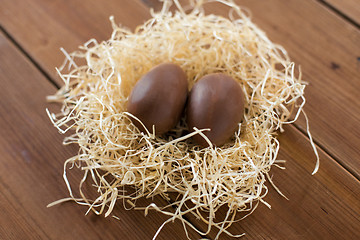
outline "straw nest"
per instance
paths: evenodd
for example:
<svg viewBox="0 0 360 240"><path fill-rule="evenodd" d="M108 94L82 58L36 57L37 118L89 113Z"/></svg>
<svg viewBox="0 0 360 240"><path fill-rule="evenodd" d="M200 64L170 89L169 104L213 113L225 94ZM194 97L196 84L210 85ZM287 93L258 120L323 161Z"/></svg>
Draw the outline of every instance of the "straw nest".
<svg viewBox="0 0 360 240"><path fill-rule="evenodd" d="M84 44L78 51L66 55L66 62L57 70L65 85L54 95L49 97L49 101L62 102L60 114L48 113L51 120L61 133L71 132L64 140L64 144L78 144L79 153L65 162L64 177L71 197L57 202L72 200L88 206L94 213L110 215L117 201L128 203L136 209L136 199L149 198L159 195L168 202L162 206L152 203L144 210L155 209L169 216L168 222L178 218L186 225L205 235L214 227L218 229L218 235L223 232L236 237L225 229L238 219L234 216L239 212L252 212L260 201L267 204L263 199L269 190L265 183L272 180L267 176L272 166L279 166L277 158L279 143L275 137L278 130L282 131L282 126L296 120L305 102L304 94L305 84L294 72L295 67L282 47L271 42L267 37L232 0L217 0L230 8L229 18L205 14L203 8L204 1L191 1L193 5L185 10L177 1L165 1L161 12L152 13L152 18L132 32L115 24L111 17L113 32L109 40L99 43L93 39ZM210 146L202 149L191 140L192 134L201 134L201 129L190 134L184 119L170 132L162 136L155 136L150 128L146 134L142 133L133 125L130 114L126 112L127 99L137 81L154 66L164 62L171 62L179 65L186 72L190 87L205 74L217 72L226 73L239 82L245 94L245 116L231 140L221 147ZM65 171L74 165L82 169L85 177L80 181L80 196L74 196ZM183 216L190 212L209 226L204 232L194 228ZM91 181L98 194L97 199L89 200L81 190L85 181ZM215 219L219 209L225 205L226 209L225 217ZM173 13L168 9L173 2L178 9ZM170 193L178 194L177 198L172 198ZM293 113L294 119L289 120Z"/></svg>

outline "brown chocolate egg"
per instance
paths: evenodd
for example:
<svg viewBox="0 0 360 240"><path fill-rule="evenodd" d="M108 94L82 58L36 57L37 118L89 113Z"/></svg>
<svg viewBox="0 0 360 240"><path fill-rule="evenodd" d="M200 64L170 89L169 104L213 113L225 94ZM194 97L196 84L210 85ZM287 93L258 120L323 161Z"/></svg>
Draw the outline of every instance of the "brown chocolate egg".
<svg viewBox="0 0 360 240"><path fill-rule="evenodd" d="M203 132L212 143L217 146L223 145L230 137L234 135L239 123L242 121L244 113L244 95L239 83L229 76L221 73L217 73L204 76L194 85L189 95L187 106L187 123L191 131L195 127L199 129L210 128L210 131L205 131ZM204 146L208 146L208 144L204 138L198 134L193 137L198 144Z"/></svg>
<svg viewBox="0 0 360 240"><path fill-rule="evenodd" d="M188 86L187 78L183 70L177 65L170 63L165 63L159 65L152 69L139 80L134 87L129 98L127 106L127 111L139 118L151 133L154 125L156 134L162 134L168 131L176 125L180 118L187 98ZM144 129L138 121L134 120L133 122L142 132Z"/></svg>

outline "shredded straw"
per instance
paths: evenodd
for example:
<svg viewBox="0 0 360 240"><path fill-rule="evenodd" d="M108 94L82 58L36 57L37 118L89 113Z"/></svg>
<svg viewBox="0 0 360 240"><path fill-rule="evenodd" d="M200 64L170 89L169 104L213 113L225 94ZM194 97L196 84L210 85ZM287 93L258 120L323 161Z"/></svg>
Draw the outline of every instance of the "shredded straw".
<svg viewBox="0 0 360 240"><path fill-rule="evenodd" d="M275 136L278 131L283 131L283 125L296 121L305 103L304 93L305 83L301 81L301 75L296 76L295 67L284 48L271 42L267 37L232 0L216 0L230 8L229 19L215 15L205 15L203 8L204 1L191 1L190 11L186 11L176 0L166 0L161 11L156 13L152 12L152 18L132 32L115 24L111 16L113 32L109 40L99 43L93 39L81 46L79 51L69 54L62 50L66 57L64 65L57 70L65 85L47 100L63 103L59 114L47 112L55 127L62 133L71 133L64 140L65 145L74 143L79 146L79 153L64 163L64 178L71 197L60 200L50 205L70 200L89 207L89 211L109 216L118 200L128 207L137 209L136 200L140 198L151 198L158 195L166 200L163 207L153 203L144 208L146 214L152 208L170 217L159 229L154 238L165 224L176 219L182 220L186 234L188 226L204 236L214 228L218 231L217 239L222 232L235 237L243 236L231 233L227 230L232 224L253 212L260 202L271 206L263 200L268 191L267 180L273 185L268 173L272 165L281 167L283 161L277 160L279 143ZM201 148L190 139L195 133L207 138L202 132L209 129L196 129L190 134L183 119L172 131L163 136L155 136L150 128L145 134L140 132L131 121L138 121L126 111L126 104L134 84L154 66L166 62L176 63L186 72L190 87L205 74L220 72L228 74L238 81L245 93L246 107L244 119L231 140L221 147ZM67 178L67 170L75 166L82 169L84 176L79 184L80 196L74 196L71 186ZM86 197L81 187L88 180L92 181L99 196L91 201ZM193 215L209 226L203 231L198 230L184 218L185 214ZM173 1L178 9L172 13L169 9ZM178 198L171 198L169 193L178 193ZM218 214L221 210L223 218ZM317 156L316 148L312 145Z"/></svg>

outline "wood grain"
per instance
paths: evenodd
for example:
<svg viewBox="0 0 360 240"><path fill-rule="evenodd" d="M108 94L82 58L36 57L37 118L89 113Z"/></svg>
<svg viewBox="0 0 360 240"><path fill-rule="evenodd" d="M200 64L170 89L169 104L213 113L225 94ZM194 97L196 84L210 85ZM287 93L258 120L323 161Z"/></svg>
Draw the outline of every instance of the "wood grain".
<svg viewBox="0 0 360 240"><path fill-rule="evenodd" d="M151 239L157 230L168 217L153 211L145 218L143 211L127 211L122 208L120 203L114 213L119 217L119 221L110 217L106 218L92 214L84 216L87 208L78 206L74 203L67 203L50 208L46 208L47 204L64 197L69 196L62 178L62 170L65 159L77 153L76 147L62 147L62 137L50 124L45 111L45 107L51 107L45 100L45 96L56 90L35 67L11 44L0 33L0 126L0 189L0 239L7 239ZM181 222L167 225L161 233L159 239L186 239ZM190 231L191 238L196 239L200 237ZM161 198L153 200L158 204L162 204ZM80 177L79 172L75 172L76 178ZM146 205L144 200L138 203Z"/></svg>
<svg viewBox="0 0 360 240"><path fill-rule="evenodd" d="M30 1L14 0L2 0L0 10L0 23L6 30L39 65L52 77L60 84L63 82L56 76L55 68L61 65L64 59L64 55L60 50L61 47L70 52L75 51L80 45L93 38L100 42L109 38L112 31L109 16L113 15L115 18L115 22L131 29L133 29L150 17L149 10L136 0L107 0L105 4L100 1L94 0L54 0L50 1L46 0L34 0Z"/></svg>
<svg viewBox="0 0 360 240"><path fill-rule="evenodd" d="M248 8L253 14L253 19L261 28L265 30L274 42L282 44L288 51L295 62L302 67L304 80L309 82L306 92L307 102L305 109L309 116L311 129L315 141L353 174L360 178L360 139L360 130L357 126L360 121L360 112L355 110L360 108L360 102L357 95L360 90L360 86L358 81L360 73L360 63L358 59L360 55L360 31L353 26L318 2L313 0L300 1L296 0L283 1L279 0L262 1L258 0L240 0L236 2ZM75 49L78 45L93 37L99 40L104 40L108 38L111 31L107 16L114 14L118 22L133 28L149 17L148 6L160 9L155 0L144 0L142 5L139 1L124 0L120 1L111 0L107 5L94 0L82 1L57 1L51 2L43 0L29 1L20 5L17 0L4 0L0 13L0 21L4 27L23 47L55 80L61 82L55 75L54 67L59 66L63 59L62 54L57 49L61 46L70 51ZM209 12L223 15L227 15L227 8L209 4ZM296 124L305 132L305 122L303 118Z"/></svg>
<svg viewBox="0 0 360 240"><path fill-rule="evenodd" d="M357 59L360 55L360 31L343 19L331 12L318 2L314 1L300 1L294 0L284 1L278 0L262 1L238 1L253 12L253 18L256 23L267 32L270 38L275 42L282 44L296 63L302 67L303 77L309 84L306 90L307 103L305 108L310 120L311 131L315 140L329 153L354 174L360 178L360 137L360 129L357 125L360 121L360 107L359 95L360 89L359 79L360 73L360 63ZM303 117L296 124L305 132L306 126Z"/></svg>
<svg viewBox="0 0 360 240"><path fill-rule="evenodd" d="M312 153L301 133L291 127L287 127L285 133L279 136L282 148L280 157L288 160L286 171L273 170L275 184L291 199L287 202L273 190L266 199L274 208L270 211L262 206L251 216L239 224L235 224L232 228L236 233L247 232L247 239L266 239L270 237L274 239L355 239L360 237L359 219L360 215L360 205L357 197L360 193L359 182L350 174L340 169L341 167L329 156L319 149L322 164L319 173L310 177ZM353 34L357 37L357 30L350 27L343 31L339 30L347 24L318 5L306 2L307 6L297 11L294 0L286 3L279 1L271 1L267 3L256 1L238 1L253 12L255 21L280 42L289 50L290 55L302 62L315 74L315 70L321 72L314 76L304 71L307 82L311 80L309 88L315 89L306 96L319 95L315 92L324 87L324 82L334 81L340 86L332 85L335 90L341 92L336 94L329 86L320 92L320 97L329 100L330 96L326 96L326 91L330 91L333 98L338 101L342 94L350 98L330 113L334 113L345 105L342 114L351 112L351 108L357 108L357 92L353 92L352 86L357 86L357 70L354 63L348 68L349 86L341 84L344 80L332 71L324 76L320 75L329 71L327 66L311 51L312 47L308 44L305 49L301 48L302 43L309 34L313 34L310 43L315 42L315 47L320 48L319 52L327 52L326 48L335 48L335 41L339 41L338 38L345 39L342 34L336 38L336 32L348 32L348 36ZM350 140L346 139L344 145L354 149L353 156L358 156L358 132L354 128L359 116L355 114L353 118L348 119L351 126L343 126L348 131L342 134L348 136L351 131L355 131ZM318 39L319 32L309 28L316 28L316 24L320 21L319 27L330 19L330 34L325 37ZM348 46L349 50L344 55L335 50L330 53L335 53L339 58L356 59L356 53L351 56L347 56L351 48L358 49L356 41L348 42L340 47ZM312 116L311 120L313 133L317 140L319 130L333 131L332 126L313 127L316 117ZM301 29L300 24L305 24L304 32L291 37L290 35L294 22L299 21L298 26L295 22L295 29ZM218 5L208 6L209 12L223 14L227 11ZM315 12L321 16L317 18L304 13L315 6ZM161 8L156 1L146 1L147 5L156 9ZM283 14L283 19L278 17L272 20L270 16L279 16L286 8L290 14ZM319 106L325 107L325 111L329 110L328 103L323 100ZM345 130L341 127L332 140L337 142L339 131ZM206 229L201 223L193 219L199 228ZM343 202L343 195L352 197L346 200L347 204ZM336 121L341 121L341 114L336 114ZM318 116L325 113L317 108ZM280 27L285 28L280 31L281 36L277 36ZM347 181L352 182L352 187L348 187ZM211 232L211 238L215 237L215 232ZM330 116L326 116L329 121L333 121ZM283 39L288 39L286 43L282 43ZM305 63L311 60L313 65ZM315 103L319 103L319 99L314 99ZM330 76L330 81L324 78ZM304 121L299 126L304 127ZM354 162L355 167L360 162ZM339 182L340 178L346 182ZM289 41L298 41L293 44ZM348 203L351 205L344 209ZM357 171L356 167L351 169ZM354 161L349 156L349 160ZM227 239L224 235L222 239ZM309 31L306 35L305 31Z"/></svg>
<svg viewBox="0 0 360 240"><path fill-rule="evenodd" d="M240 0L238 4L245 7L252 12L254 22L258 24L267 33L271 40L284 46L295 63L302 67L303 79L309 83L306 92L307 103L305 109L309 116L312 133L315 140L351 172L360 178L360 147L360 128L356 126L360 121L360 112L355 110L360 108L359 94L360 90L359 78L360 74L360 31L356 28L318 2L309 0L305 1L291 0L287 1L275 0L264 1L256 0ZM208 13L214 13L226 16L229 9L219 4L208 4L206 8ZM301 118L296 124L306 133L306 127L305 118ZM158 8L160 4L154 1L146 3L151 7Z"/></svg>
<svg viewBox="0 0 360 240"><path fill-rule="evenodd" d="M341 0L324 0L322 1L326 2L342 13L346 16L347 16L351 19L358 24L360 24L360 2L357 0L345 0L347 1Z"/></svg>
<svg viewBox="0 0 360 240"><path fill-rule="evenodd" d="M319 149L322 165L318 173L312 177L311 172L314 166L313 159L313 154L307 142L297 130L287 126L284 133L279 136L281 149L280 150L279 159L285 159L286 171L273 167L270 174L275 184L290 200L287 200L278 194L269 184L269 194L263 199L271 205L271 210L261 203L254 213L242 221L233 225L229 230L235 234L247 233L243 239L289 239L293 240L314 239L360 239L360 182L342 168L325 153ZM198 228L205 230L205 226L195 219L190 219ZM213 230L208 236L213 240L217 232ZM222 234L220 239L234 239Z"/></svg>
<svg viewBox="0 0 360 240"><path fill-rule="evenodd" d="M81 239L86 235L90 239L106 238L139 239L150 239L163 218L155 213L145 218L138 212L120 212L122 223L101 217L82 217L86 209L73 204L67 204L49 209L43 208L46 204L67 194L61 177L62 161L76 150L62 147L60 137L46 119L44 96L55 91L44 77L3 39L0 43L0 72L3 76L0 82L0 95L4 100L0 102L0 123L8 127L0 130L0 152L2 156L0 163L0 207L5 210L0 212L0 235L14 240L28 235L32 239ZM302 65L305 79L311 83L306 92L308 101L307 110L310 116L313 136L328 152L358 176L359 172L359 129L356 125L359 121L359 115L352 109L358 109L357 92L359 69L357 64L359 31L316 1L289 1L271 0L267 1L247 0L237 2L248 7L253 13L255 22L267 32L271 39L285 46L294 60ZM233 227L234 232L247 232L247 239L356 239L360 237L360 220L359 182L324 152L320 152L322 158L320 172L314 176L310 176L314 163L314 157L307 139L293 127L289 126L280 138L282 148L280 157L288 160L284 172L273 168L274 181L291 200L282 199L271 187L266 199L272 206L272 211L261 205L253 215ZM94 0L84 1L53 1L37 0L24 2L3 0L0 10L0 22L6 30L21 46L51 77L55 79L53 68L62 62L63 57L57 49L62 46L71 51L90 38L107 39L111 31L108 16L113 13L118 21L132 28L148 17L148 9L137 1L126 0L118 1L112 0L104 4ZM158 239L184 239L185 235L173 236L172 231L183 234L177 224L168 226ZM224 8L208 7L214 13L225 14ZM304 123L301 119L300 128L304 129ZM192 235L193 239L197 239L198 235ZM210 238L215 237L212 231ZM223 235L221 239L229 239Z"/></svg>

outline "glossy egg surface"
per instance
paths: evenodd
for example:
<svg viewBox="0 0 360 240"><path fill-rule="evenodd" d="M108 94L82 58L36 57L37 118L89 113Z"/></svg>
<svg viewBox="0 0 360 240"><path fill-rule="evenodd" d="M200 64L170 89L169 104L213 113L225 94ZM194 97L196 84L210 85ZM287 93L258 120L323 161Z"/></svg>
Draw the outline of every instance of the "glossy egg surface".
<svg viewBox="0 0 360 240"><path fill-rule="evenodd" d="M155 125L155 134L162 134L168 131L176 125L180 118L186 102L188 90L188 84L186 76L183 70L178 65L170 63L163 63L153 68L138 81L134 87L130 95L127 106L127 111L139 118L146 127L152 134L153 125ZM134 120L133 122L142 132L144 129L138 121Z"/></svg>
<svg viewBox="0 0 360 240"><path fill-rule="evenodd" d="M196 82L189 95L187 106L187 123L191 131L195 127L199 129L209 128L212 130L203 132L215 146L222 146L230 137L234 136L239 123L242 121L244 113L244 95L239 83L229 76L221 73L212 74L206 75ZM206 147L208 144L204 138L199 135L195 135L194 140L199 144Z"/></svg>

